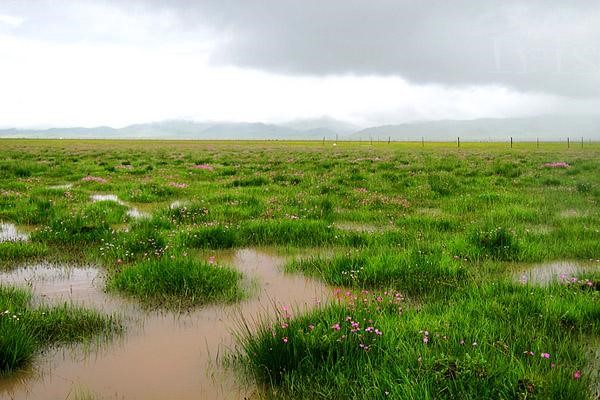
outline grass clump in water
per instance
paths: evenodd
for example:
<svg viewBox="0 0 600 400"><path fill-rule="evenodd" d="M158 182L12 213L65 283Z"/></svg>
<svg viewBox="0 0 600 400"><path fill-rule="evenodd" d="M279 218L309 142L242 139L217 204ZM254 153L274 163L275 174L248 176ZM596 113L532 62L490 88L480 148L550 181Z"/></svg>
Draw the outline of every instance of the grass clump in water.
<svg viewBox="0 0 600 400"><path fill-rule="evenodd" d="M230 302L243 298L243 291L240 285L242 274L230 267L221 266L200 260L183 257L172 257L164 256L157 259L146 260L125 268L111 277L108 283L108 288L133 296L150 306L185 307L200 305L211 302Z"/></svg>
<svg viewBox="0 0 600 400"><path fill-rule="evenodd" d="M167 242L161 230L157 229L153 226L151 221L143 220L132 225L131 229L126 232L117 232L112 235L110 239L103 240L99 252L100 256L104 259L110 261L119 260L123 262L129 262L145 258L153 258L162 256L167 247Z"/></svg>
<svg viewBox="0 0 600 400"><path fill-rule="evenodd" d="M67 305L49 307L31 308L31 293L26 290L9 287L0 286L0 376L8 374L27 365L40 350L47 346L59 343L67 343L89 339L100 334L109 334L123 329L120 324L114 317L109 317L94 311Z"/></svg>

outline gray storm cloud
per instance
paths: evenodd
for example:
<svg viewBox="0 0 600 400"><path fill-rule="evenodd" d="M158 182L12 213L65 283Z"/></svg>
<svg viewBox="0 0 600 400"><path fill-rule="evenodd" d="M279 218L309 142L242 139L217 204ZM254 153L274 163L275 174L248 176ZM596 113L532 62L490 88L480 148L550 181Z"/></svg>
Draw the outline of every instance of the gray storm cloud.
<svg viewBox="0 0 600 400"><path fill-rule="evenodd" d="M584 98L600 95L600 2L585 0L562 1L554 0L393 0L274 0L270 1L236 0L181 0L93 1L79 2L121 9L128 17L141 20L147 17L147 30L139 34L140 40L193 40L199 32L209 32L220 41L208 57L213 65L231 65L287 74L318 76L348 74L363 76L398 76L417 84L468 85L496 84L524 91ZM88 25L85 20L79 20L81 7L73 6L74 2L39 0L29 2L6 0L5 8L27 16L22 28L25 33L73 39L135 40L137 33L128 31L125 39L121 31ZM155 33L156 38L148 39L147 31Z"/></svg>
<svg viewBox="0 0 600 400"><path fill-rule="evenodd" d="M550 93L576 97L594 96L600 93L600 2L581 0L570 1L538 0L523 1L503 0L380 0L376 1L342 0L253 1L239 0L164 2L148 0L146 6L180 11L183 26L206 25L228 38L211 57L213 63L234 65L286 73L316 75L354 74L359 75L397 75L416 83L434 83L456 85L499 84L525 91Z"/></svg>

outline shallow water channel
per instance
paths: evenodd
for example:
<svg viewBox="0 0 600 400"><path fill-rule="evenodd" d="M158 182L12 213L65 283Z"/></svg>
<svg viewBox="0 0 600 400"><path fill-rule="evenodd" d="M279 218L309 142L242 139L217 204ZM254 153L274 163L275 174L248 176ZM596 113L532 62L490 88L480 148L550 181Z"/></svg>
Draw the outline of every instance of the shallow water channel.
<svg viewBox="0 0 600 400"><path fill-rule="evenodd" d="M15 224L3 222L0 221L0 242L11 241L24 241L28 239L28 234L20 231Z"/></svg>
<svg viewBox="0 0 600 400"><path fill-rule="evenodd" d="M141 211L136 207L131 206L123 201L117 196L113 194L95 194L90 196L91 200L95 202L104 201L111 201L123 206L128 207L127 215L135 219L145 218L149 218L151 216L148 213Z"/></svg>
<svg viewBox="0 0 600 400"><path fill-rule="evenodd" d="M256 388L240 379L232 370L220 367L219 358L235 345L232 331L238 326L241 316L251 322L268 315L274 315L274 306L290 305L297 310L315 306L317 299L325 301L331 291L323 284L299 275L284 275L279 268L285 259L269 252L247 249L232 252L215 253L217 262L230 263L259 285L249 299L233 305L210 305L185 314L143 311L134 301L103 293L103 272L97 268L65 267L43 264L0 273L0 282L5 284L30 285L39 300L50 303L69 301L108 312L116 312L124 316L127 326L126 332L108 343L85 349L80 345L55 348L36 358L33 369L0 381L0 398L15 399L74 399L78 391L100 399L229 399L252 398L257 394Z"/></svg>
<svg viewBox="0 0 600 400"><path fill-rule="evenodd" d="M517 271L514 275L514 279L524 283L542 286L547 286L554 282L559 282L573 277L577 277L582 274L600 271L600 262L596 261L583 262L567 261L554 261L525 267Z"/></svg>

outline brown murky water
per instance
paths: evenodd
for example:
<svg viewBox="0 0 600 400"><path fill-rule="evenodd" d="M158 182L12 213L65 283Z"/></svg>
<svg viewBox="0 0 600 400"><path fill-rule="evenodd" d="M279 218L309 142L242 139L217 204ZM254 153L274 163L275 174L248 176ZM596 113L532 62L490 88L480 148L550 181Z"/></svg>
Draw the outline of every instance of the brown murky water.
<svg viewBox="0 0 600 400"><path fill-rule="evenodd" d="M546 263L538 264L522 269L514 274L514 278L522 283L534 284L544 286L548 285L553 282L578 276L583 273L587 273L596 271L600 271L600 262L596 261L585 262L587 263L570 261L556 261Z"/></svg>
<svg viewBox="0 0 600 400"><path fill-rule="evenodd" d="M129 326L123 337L92 351L86 351L79 346L57 348L36 359L34 370L8 379L0 380L0 398L15 399L73 399L77 391L83 390L99 399L236 399L258 396L255 388L249 383L240 381L233 371L219 367L219 357L235 345L232 333L242 317L251 322L273 313L273 306L290 305L299 309L313 307L318 299L326 300L330 292L325 286L318 282L299 275L285 275L278 269L284 259L270 253L248 249L215 254L217 261L230 262L259 285L252 297L236 305L213 305L182 315L170 313L144 312L133 302L103 293L102 271L94 268L60 268L48 265L41 265L0 274L0 282L29 285L48 302L67 300L108 311L116 311L130 318Z"/></svg>

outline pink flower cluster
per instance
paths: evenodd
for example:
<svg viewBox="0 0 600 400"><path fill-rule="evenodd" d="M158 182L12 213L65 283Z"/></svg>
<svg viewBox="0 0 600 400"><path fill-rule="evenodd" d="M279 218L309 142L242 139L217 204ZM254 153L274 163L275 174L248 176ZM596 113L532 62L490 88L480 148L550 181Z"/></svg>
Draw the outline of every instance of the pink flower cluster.
<svg viewBox="0 0 600 400"><path fill-rule="evenodd" d="M594 282L593 281L589 279L581 280L576 277L573 276L569 277L565 274L560 274L559 277L562 283L566 285L577 284L590 287L590 288L594 286Z"/></svg>
<svg viewBox="0 0 600 400"><path fill-rule="evenodd" d="M198 169L211 171L214 170L214 167L208 164L198 164L193 166L194 169Z"/></svg>
<svg viewBox="0 0 600 400"><path fill-rule="evenodd" d="M565 162L549 162L551 163L547 163L543 164L544 167L551 168L569 168L570 166L571 165Z"/></svg>
<svg viewBox="0 0 600 400"><path fill-rule="evenodd" d="M90 176L89 175L81 179L82 181L87 182L94 182L103 184L107 183L107 180L103 178L100 177Z"/></svg>

